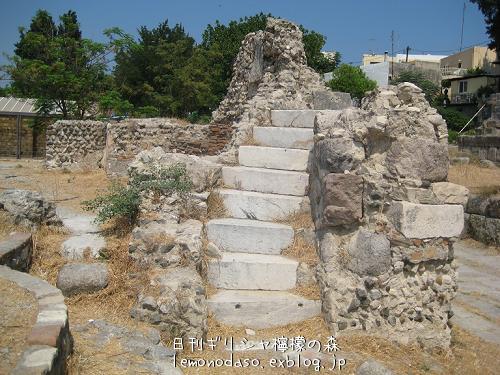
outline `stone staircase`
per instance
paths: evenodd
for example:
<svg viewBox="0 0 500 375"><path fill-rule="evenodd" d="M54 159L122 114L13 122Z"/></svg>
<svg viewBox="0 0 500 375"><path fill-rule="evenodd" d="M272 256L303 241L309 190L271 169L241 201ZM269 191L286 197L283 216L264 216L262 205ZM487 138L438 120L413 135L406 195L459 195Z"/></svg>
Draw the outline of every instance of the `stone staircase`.
<svg viewBox="0 0 500 375"><path fill-rule="evenodd" d="M287 291L296 287L298 262L280 254L293 243L295 233L291 226L274 222L310 205L306 195L309 179L307 168L310 151L313 144L313 131L315 111L307 110L272 110L272 127L254 127L253 136L259 146L239 146L239 166L224 167L222 172L224 188L217 191L221 198L230 217L211 220L207 224L207 238L222 251L221 259L212 259L208 266L208 278L210 283L220 290L208 299L209 310L218 321L227 325L242 326L258 329L284 325L301 321L320 314L321 303L295 295Z"/></svg>

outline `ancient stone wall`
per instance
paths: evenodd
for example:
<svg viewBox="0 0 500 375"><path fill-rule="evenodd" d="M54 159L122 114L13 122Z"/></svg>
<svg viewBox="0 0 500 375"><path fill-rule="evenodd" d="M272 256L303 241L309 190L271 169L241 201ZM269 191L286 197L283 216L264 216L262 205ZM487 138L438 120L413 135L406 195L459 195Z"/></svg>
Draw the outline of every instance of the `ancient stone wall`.
<svg viewBox="0 0 500 375"><path fill-rule="evenodd" d="M105 158L105 168L109 174L118 175L125 175L129 164L140 151L161 147L164 151L194 155L213 155L222 150L231 137L232 133L232 127L227 125L207 125L184 123L174 119L160 118L151 119L132 119L117 123L108 124Z"/></svg>
<svg viewBox="0 0 500 375"><path fill-rule="evenodd" d="M58 121L47 128L47 144L46 163L48 168L82 168L95 169L101 167L105 167L108 173L115 175L125 175L128 165L139 152L156 147L160 147L166 151L195 155L214 155L221 151L230 140L233 132L232 125L217 124L205 125L186 123L178 120L166 118L154 118L150 119L130 119L125 121L106 123L95 121Z"/></svg>
<svg viewBox="0 0 500 375"><path fill-rule="evenodd" d="M466 213L465 217L466 225L466 234L481 242L492 245L500 246L500 198L498 195L490 196L484 196L478 195L470 197L466 206Z"/></svg>
<svg viewBox="0 0 500 375"><path fill-rule="evenodd" d="M448 169L447 132L445 121L428 105L420 88L408 83L382 91L376 91L364 99L360 109L352 108L341 111L321 111L315 118L315 142L311 167L310 196L322 263L317 275L322 291L323 309L327 323L336 333L354 330L362 330L406 343L417 342L426 348L447 347L450 341L450 329L447 321L452 316L451 303L457 288L457 265L453 258L453 243L462 232L464 219L463 206L467 201L468 189L446 182Z"/></svg>
<svg viewBox="0 0 500 375"><path fill-rule="evenodd" d="M102 158L105 144L106 124L103 122L87 120L59 120L47 127L46 136L46 164L47 168L77 167L94 168L98 168Z"/></svg>

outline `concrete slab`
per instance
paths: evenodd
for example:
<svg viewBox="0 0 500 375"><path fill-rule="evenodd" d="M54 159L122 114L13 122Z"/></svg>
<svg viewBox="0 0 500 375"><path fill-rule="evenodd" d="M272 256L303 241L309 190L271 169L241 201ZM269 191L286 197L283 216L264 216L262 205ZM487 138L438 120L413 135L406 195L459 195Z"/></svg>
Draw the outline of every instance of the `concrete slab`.
<svg viewBox="0 0 500 375"><path fill-rule="evenodd" d="M320 111L310 110L272 110L271 113L272 126L285 127L312 128L314 127L314 121L316 114Z"/></svg>
<svg viewBox="0 0 500 375"><path fill-rule="evenodd" d="M262 146L284 148L301 149L308 150L312 148L314 142L313 139L314 134L313 129L299 128L273 127L253 127L253 138L258 144Z"/></svg>

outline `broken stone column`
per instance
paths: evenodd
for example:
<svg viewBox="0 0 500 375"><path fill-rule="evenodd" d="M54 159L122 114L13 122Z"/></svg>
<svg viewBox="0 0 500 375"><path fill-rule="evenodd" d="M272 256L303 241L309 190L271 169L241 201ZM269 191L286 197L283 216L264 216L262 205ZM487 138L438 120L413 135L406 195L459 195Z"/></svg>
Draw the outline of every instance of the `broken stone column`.
<svg viewBox="0 0 500 375"><path fill-rule="evenodd" d="M364 99L361 107L319 112L315 120L315 141L312 164L310 198L322 262L317 277L321 287L324 316L331 329L337 333L361 330L404 343L417 342L426 348L447 348L450 342L450 328L447 320L452 316L451 303L457 288L457 266L453 258L453 243L463 230L463 206L468 194L466 189L446 182L448 168L447 131L445 122L426 101L420 89L413 84L404 83L384 90L377 90Z"/></svg>

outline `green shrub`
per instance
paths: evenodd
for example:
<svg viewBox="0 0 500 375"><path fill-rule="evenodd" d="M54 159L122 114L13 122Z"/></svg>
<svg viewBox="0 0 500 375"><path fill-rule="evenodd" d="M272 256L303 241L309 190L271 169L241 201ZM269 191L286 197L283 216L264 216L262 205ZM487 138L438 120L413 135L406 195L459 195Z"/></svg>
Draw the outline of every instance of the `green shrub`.
<svg viewBox="0 0 500 375"><path fill-rule="evenodd" d="M146 173L133 173L130 178L128 185L125 186L115 182L108 189L107 193L92 200L82 202L83 208L88 211L93 211L97 212L96 221L102 223L116 217L125 218L131 223L135 223L144 192L152 192L158 195L168 195L174 193L184 194L190 190L192 186L192 182L187 175L185 164L176 164L167 168L159 167L153 167Z"/></svg>
<svg viewBox="0 0 500 375"><path fill-rule="evenodd" d="M334 91L347 92L354 98L361 99L364 97L366 92L374 90L377 85L375 81L369 79L363 71L359 67L343 64L333 71L333 78L328 82L328 86Z"/></svg>
<svg viewBox="0 0 500 375"><path fill-rule="evenodd" d="M449 130L459 131L466 125L470 118L462 113L452 108L447 108L438 106L436 108L438 112L443 118L446 122Z"/></svg>

